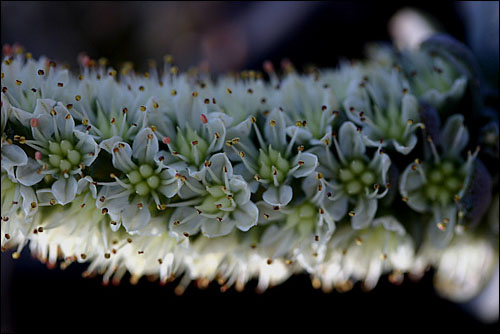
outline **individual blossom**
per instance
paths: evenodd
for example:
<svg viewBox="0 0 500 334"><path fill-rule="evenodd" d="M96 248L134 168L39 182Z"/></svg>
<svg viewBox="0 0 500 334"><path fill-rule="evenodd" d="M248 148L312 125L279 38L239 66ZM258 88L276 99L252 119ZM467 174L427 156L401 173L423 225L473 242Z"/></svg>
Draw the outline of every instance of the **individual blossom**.
<svg viewBox="0 0 500 334"><path fill-rule="evenodd" d="M364 76L362 80L354 80L350 82L348 90L347 97L344 102L344 108L348 118L353 122L362 127L367 140L368 145L373 146L384 146L388 144L398 152L406 155L414 148L417 142L415 131L420 127L418 110L419 106L417 98L409 91L408 86L397 69L388 70L381 68L377 68Z"/></svg>
<svg viewBox="0 0 500 334"><path fill-rule="evenodd" d="M179 196L186 201L168 204L167 206L176 208L170 218L169 226L172 233L179 239L183 239L195 234L201 229L204 236L213 237L228 235L236 226L239 230L247 231L258 222L258 208L250 199L251 193L247 183L240 175L235 175L230 161L224 153L219 153L212 156L204 165L204 170L199 181L190 176L182 176L183 184Z"/></svg>
<svg viewBox="0 0 500 334"><path fill-rule="evenodd" d="M218 79L216 84L210 85L207 93L201 92L202 97L212 103L207 104L211 115L220 118L224 123L228 137L243 136L248 136L251 130L251 124L250 117L271 109L271 102L277 94L276 89L271 89L270 85L263 81L260 75L253 71L246 71L234 76L224 76Z"/></svg>
<svg viewBox="0 0 500 334"><path fill-rule="evenodd" d="M97 206L102 209L103 214L109 214L112 219L111 228L116 231L122 224L128 232L136 232L147 225L151 217L151 210L165 210L167 201L178 193L180 182L175 171L163 163L165 159L159 149L159 144L151 128L144 128L135 137L132 147L127 143L118 142L113 145L112 152L112 165L123 174L110 173L110 177L114 179L114 182L102 182L98 184L103 186L98 195Z"/></svg>
<svg viewBox="0 0 500 334"><path fill-rule="evenodd" d="M4 57L1 68L2 98L2 103L6 100L15 108L31 112L35 109L36 105L38 99L53 99L59 101L65 101L67 96L67 88L70 82L71 77L68 69L61 66L56 66L55 62L43 57L37 60L33 59L31 53L24 53L24 50L18 46L8 47L8 52L4 53Z"/></svg>
<svg viewBox="0 0 500 334"><path fill-rule="evenodd" d="M257 125L257 119L253 116L251 120L259 146L259 149L247 138L236 137L226 141L226 150L237 153L242 162L234 168L249 181L253 192L257 190L258 184L263 185L266 189L262 196L263 200L270 205L280 207L287 205L292 200L293 194L292 188L289 184L293 178L301 178L313 173L318 163L318 159L314 154L303 152L304 146L300 145L295 156L292 152L295 142L295 138L287 142L286 125L283 113L280 109L275 109L266 116L263 135Z"/></svg>
<svg viewBox="0 0 500 334"><path fill-rule="evenodd" d="M302 144L318 145L322 144L326 141L330 143L333 122L338 115L337 106L333 90L328 85L325 87L318 78L313 75L305 76L299 76L295 73L291 73L284 78L280 85L280 90L278 106L282 108L287 125L287 134L293 138L297 143Z"/></svg>
<svg viewBox="0 0 500 334"><path fill-rule="evenodd" d="M473 154L469 152L467 160L462 160L461 153L469 141L469 133L464 124L464 117L460 115L452 115L446 122L440 133L438 147L442 148L440 155L432 139L428 137L429 146L432 153L431 158L424 160L417 159L406 168L401 175L399 189L403 200L414 210L421 213L432 213L432 218L429 225L428 235L434 247L443 248L452 240L455 228L463 227L465 214L464 205L461 201L469 187L478 151Z"/></svg>
<svg viewBox="0 0 500 334"><path fill-rule="evenodd" d="M360 129L350 122L344 122L339 130L338 134L333 138L337 159L328 145L315 147L310 151L317 155L319 160L319 166L316 172L308 176L304 181L302 186L307 198L318 204L328 212L334 221L339 221L349 212L353 229L358 229L368 227L375 216L378 205L378 200L386 195L390 186L387 181L387 175L391 162L390 158L379 148L374 154L371 161L366 154L366 146ZM381 191L381 187L385 187L385 191Z"/></svg>
<svg viewBox="0 0 500 334"><path fill-rule="evenodd" d="M467 76L460 73L456 66L447 59L442 57L435 53L424 49L419 51L403 52L401 61L403 68L407 74L410 89L416 97L429 103L437 109L444 107L447 102L458 102L465 92L467 85Z"/></svg>
<svg viewBox="0 0 500 334"><path fill-rule="evenodd" d="M71 202L75 197L77 189L77 183L76 176L95 161L99 152L99 148L92 137L87 134L76 129L74 121L65 106L50 99L39 99L33 114L19 110L17 116L23 125L31 128L32 138L23 140L25 144L36 150L34 158L28 157L28 163L16 169L16 178L18 182L26 186L32 186L44 180L50 186L56 202L63 205Z"/></svg>
<svg viewBox="0 0 500 334"><path fill-rule="evenodd" d="M256 246L261 256L266 257L270 263L276 259L281 258L290 261L299 261L304 265L308 266L303 259L304 257L315 258L315 261L321 261L324 256L325 246L335 229L335 223L329 213L321 207L309 201L305 201L300 204L289 205L279 210L262 201L258 203L259 207L259 225L267 226Z"/></svg>
<svg viewBox="0 0 500 334"><path fill-rule="evenodd" d="M363 287L368 290L374 288L382 275L392 271L389 279L395 283L400 283L403 278L403 274L411 269L414 256L414 245L412 239L406 232L401 223L391 216L384 216L374 220L371 227L359 230L346 226L338 230L329 241L324 261L316 265L311 273L314 277L313 286L321 287L326 291L330 291L334 286L341 291L351 288L356 281L363 281Z"/></svg>
<svg viewBox="0 0 500 334"><path fill-rule="evenodd" d="M193 91L186 78L181 78L174 81L171 86L171 98L164 113L159 110L154 110L148 113L148 124L155 129L155 134L159 140L168 147L169 151L165 156L165 164L169 165L178 170L187 169L192 176L197 175L203 167L203 163L214 153L221 149L225 136L225 128L222 120L208 113L206 100L201 97L197 91Z"/></svg>

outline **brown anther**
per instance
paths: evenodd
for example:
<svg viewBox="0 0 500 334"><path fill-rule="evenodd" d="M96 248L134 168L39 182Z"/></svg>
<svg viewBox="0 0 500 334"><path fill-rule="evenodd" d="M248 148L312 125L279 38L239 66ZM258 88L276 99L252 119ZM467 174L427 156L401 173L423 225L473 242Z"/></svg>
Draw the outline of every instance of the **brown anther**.
<svg viewBox="0 0 500 334"><path fill-rule="evenodd" d="M245 153L242 151L240 151L239 154L240 157L243 158L245 157Z"/></svg>
<svg viewBox="0 0 500 334"><path fill-rule="evenodd" d="M38 227L38 229L37 229L39 233L42 233L44 231L43 227Z"/></svg>
<svg viewBox="0 0 500 334"><path fill-rule="evenodd" d="M143 253L145 252L141 250L137 252L139 255L145 254Z"/></svg>
<svg viewBox="0 0 500 334"><path fill-rule="evenodd" d="M80 255L83 260L85 260L87 256L85 256L87 255L83 253L81 254Z"/></svg>
<svg viewBox="0 0 500 334"><path fill-rule="evenodd" d="M140 106L140 110L143 112L147 111L146 110L146 107L144 106Z"/></svg>
<svg viewBox="0 0 500 334"><path fill-rule="evenodd" d="M49 204L52 206L56 204L57 203L55 199L50 199Z"/></svg>
<svg viewBox="0 0 500 334"><path fill-rule="evenodd" d="M110 254L109 253L105 253L104 256L107 260L108 259L110 258Z"/></svg>
<svg viewBox="0 0 500 334"><path fill-rule="evenodd" d="M403 88L402 93L405 94L409 91L408 90L407 88Z"/></svg>
<svg viewBox="0 0 500 334"><path fill-rule="evenodd" d="M298 151L300 152L304 151L305 147L303 145L299 145L297 148Z"/></svg>
<svg viewBox="0 0 500 334"><path fill-rule="evenodd" d="M35 202L31 202L30 206L31 206L32 209L35 209L37 207L37 203Z"/></svg>
<svg viewBox="0 0 500 334"><path fill-rule="evenodd" d="M267 102L266 98L261 98L261 103L264 104Z"/></svg>
<svg viewBox="0 0 500 334"><path fill-rule="evenodd" d="M116 119L113 117L110 121L111 124L115 124L116 123Z"/></svg>
<svg viewBox="0 0 500 334"><path fill-rule="evenodd" d="M189 237L189 233L185 232L183 234L186 238Z"/></svg>
<svg viewBox="0 0 500 334"><path fill-rule="evenodd" d="M315 235L315 241L319 241L319 236L317 235Z"/></svg>
<svg viewBox="0 0 500 334"><path fill-rule="evenodd" d="M39 69L37 73L39 74L37 75L41 75L40 76L45 74L43 70L41 69Z"/></svg>
<svg viewBox="0 0 500 334"><path fill-rule="evenodd" d="M320 172L318 172L316 176L316 179L319 180L323 178L323 174Z"/></svg>
<svg viewBox="0 0 500 334"><path fill-rule="evenodd" d="M280 207L278 206L273 206L273 210L278 211L280 210Z"/></svg>
<svg viewBox="0 0 500 334"><path fill-rule="evenodd" d="M73 108L73 105L71 104L67 104L66 107L69 111L70 110ZM70 115L68 113L65 118L66 119L70 119Z"/></svg>
<svg viewBox="0 0 500 334"><path fill-rule="evenodd" d="M171 91L171 95L173 96L177 95L177 91L174 89L172 90Z"/></svg>
<svg viewBox="0 0 500 334"><path fill-rule="evenodd" d="M265 219L269 219L270 217L270 215L265 213L263 215Z"/></svg>
<svg viewBox="0 0 500 334"><path fill-rule="evenodd" d="M362 243L362 238L358 236L358 237L355 238L356 245L360 246Z"/></svg>
<svg viewBox="0 0 500 334"><path fill-rule="evenodd" d="M59 87L63 87L63 83L57 83L58 88Z"/></svg>
<svg viewBox="0 0 500 334"><path fill-rule="evenodd" d="M417 171L417 165L412 165L411 168L411 170L415 171L416 169Z"/></svg>
<svg viewBox="0 0 500 334"><path fill-rule="evenodd" d="M321 108L322 111L325 111L327 108L327 106L323 105Z"/></svg>
<svg viewBox="0 0 500 334"><path fill-rule="evenodd" d="M207 98L205 98L204 101L205 104L209 104L210 102L211 101Z"/></svg>
<svg viewBox="0 0 500 334"><path fill-rule="evenodd" d="M350 217L354 217L355 216L355 212L353 211L349 211L349 213L348 213Z"/></svg>
<svg viewBox="0 0 500 334"><path fill-rule="evenodd" d="M16 80L16 83L19 87L22 83L22 81L20 80Z"/></svg>
<svg viewBox="0 0 500 334"><path fill-rule="evenodd" d="M101 211L103 215L107 214L108 213L108 209L107 208L103 208Z"/></svg>
<svg viewBox="0 0 500 334"><path fill-rule="evenodd" d="M144 86L140 85L142 86L139 86L138 90L139 88L139 91L144 91Z"/></svg>
<svg viewBox="0 0 500 334"><path fill-rule="evenodd" d="M222 208L222 204L218 203L220 204L216 204L216 208L218 209Z"/></svg>
<svg viewBox="0 0 500 334"><path fill-rule="evenodd" d="M273 127L276 126L276 120L270 120L269 124L271 124L269 125Z"/></svg>
<svg viewBox="0 0 500 334"><path fill-rule="evenodd" d="M271 265L273 261L271 260L273 259L267 259L267 264L270 265Z"/></svg>

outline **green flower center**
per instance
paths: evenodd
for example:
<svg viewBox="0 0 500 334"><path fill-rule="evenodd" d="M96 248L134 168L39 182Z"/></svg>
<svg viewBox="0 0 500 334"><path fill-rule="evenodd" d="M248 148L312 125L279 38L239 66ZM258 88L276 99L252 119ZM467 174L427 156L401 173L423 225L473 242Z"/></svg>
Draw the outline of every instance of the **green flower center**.
<svg viewBox="0 0 500 334"><path fill-rule="evenodd" d="M457 167L451 161L445 161L436 165L435 165L426 171L427 180L427 184L425 188L425 194L428 200L433 201L438 201L441 205L445 206L451 202L454 198L454 196L463 186L464 177Z"/></svg>
<svg viewBox="0 0 500 334"><path fill-rule="evenodd" d="M365 187L369 187L374 184L376 180L376 176L375 172L365 165L365 163L361 160L356 159L351 161L346 165L342 168L339 171L338 177L344 186L344 191L349 195L358 195L364 191Z"/></svg>
<svg viewBox="0 0 500 334"><path fill-rule="evenodd" d="M62 173L67 173L73 170L78 168L82 161L82 154L78 150L74 148L73 144L68 140L65 139L59 142L55 142L49 141L49 147L48 164L50 165L49 169L54 169L58 170Z"/></svg>
<svg viewBox="0 0 500 334"><path fill-rule="evenodd" d="M294 209L294 211L287 215L286 220L287 226L297 228L297 229L301 235L306 235L313 231L315 225L317 220L318 209L312 204L307 202Z"/></svg>
<svg viewBox="0 0 500 334"><path fill-rule="evenodd" d="M259 176L263 179L273 182L275 176L278 182L279 183L283 182L287 175L290 169L290 165L289 161L281 156L281 153L269 147L266 153L263 149L260 149L260 152L258 160L259 170Z"/></svg>
<svg viewBox="0 0 500 334"><path fill-rule="evenodd" d="M206 140L201 137L187 125L184 133L178 126L177 131L177 135L174 142L175 148L177 152L186 158L190 164L197 165L204 161L204 160L207 155L209 146Z"/></svg>
<svg viewBox="0 0 500 334"><path fill-rule="evenodd" d="M140 165L138 169L134 170L127 174L127 178L134 187L135 193L141 196L145 196L151 191L156 189L160 186L161 180L159 176L155 172L151 166L147 164L142 164L144 165Z"/></svg>
<svg viewBox="0 0 500 334"><path fill-rule="evenodd" d="M208 194L200 205L195 208L207 214L217 215L218 217L222 217L226 213L235 210L236 204L233 198L233 193L228 189L224 186L220 185L214 186L208 186L207 188Z"/></svg>

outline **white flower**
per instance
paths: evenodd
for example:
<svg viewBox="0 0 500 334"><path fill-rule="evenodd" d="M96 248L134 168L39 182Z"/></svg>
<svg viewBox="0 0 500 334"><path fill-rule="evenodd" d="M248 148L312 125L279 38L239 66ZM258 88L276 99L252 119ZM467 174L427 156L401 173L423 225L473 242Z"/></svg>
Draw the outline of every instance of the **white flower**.
<svg viewBox="0 0 500 334"><path fill-rule="evenodd" d="M388 142L397 151L406 155L414 148L418 140L414 132L423 124L417 123L419 119L417 98L408 91L408 85L397 70L388 71L384 69L376 69L359 80L353 80L349 85L347 96L344 102L344 108L347 115L350 120L363 127L363 132L366 136L367 143L371 146L385 146Z"/></svg>
<svg viewBox="0 0 500 334"><path fill-rule="evenodd" d="M423 50L421 51L414 51L410 53L403 53L402 58L403 67L408 74L411 91L419 98L423 99L438 109L446 106L446 102L457 102L463 95L467 86L467 77L461 74L453 64L442 57L434 54L429 53L429 51Z"/></svg>
<svg viewBox="0 0 500 334"><path fill-rule="evenodd" d="M256 192L259 182L267 189L263 194L264 201L270 205L280 207L285 206L291 201L293 194L292 189L289 184L292 178L302 178L312 173L318 164L318 159L314 154L302 152L305 147L299 146L297 154L292 155L292 150L294 143L294 137L288 144L286 137L286 125L282 110L274 109L267 117L264 127L264 137L256 123L256 118L252 116L251 121L260 146L259 150L248 138L235 137L227 141L225 149L233 154L237 154L242 163L236 165L235 170L251 183L252 192Z"/></svg>
<svg viewBox="0 0 500 334"><path fill-rule="evenodd" d="M42 181L46 175L51 177L46 181L52 183L51 189L57 202L63 205L69 203L74 199L77 188L77 181L75 177L94 162L99 152L99 148L93 139L88 134L75 129L73 118L62 104L48 99L44 100L39 99L33 114L19 110L17 116L22 124L31 129L33 139L26 140L26 144L36 150L34 158L29 158L27 164L17 168L16 175L18 182L26 186L32 186Z"/></svg>
<svg viewBox="0 0 500 334"><path fill-rule="evenodd" d="M448 119L440 134L440 146L443 152L441 157L429 136L429 145L432 152L432 159L422 161L418 159L407 167L401 175L399 189L403 199L413 210L423 213L427 212L432 213L433 217L429 226L429 235L435 247L442 248L448 244L452 237L457 224L462 224L465 213L460 201L464 196L470 183L474 167L474 161L478 153L469 154L466 162L461 158L460 154L467 144L469 137L468 131L463 123L464 119L462 115L454 115Z"/></svg>
<svg viewBox="0 0 500 334"><path fill-rule="evenodd" d="M126 142L116 142L112 147L112 158L113 166L125 175L121 177L112 172L111 176L116 181L98 183L103 186L98 195L97 206L112 217L112 229L117 230L122 222L128 232L138 231L147 225L151 217L150 206L154 201L157 210L165 210L167 200L176 195L180 185L180 181L173 169L163 165L164 158L158 150L159 145L153 132L150 128L144 128L135 137L132 148Z"/></svg>
<svg viewBox="0 0 500 334"><path fill-rule="evenodd" d="M283 109L287 125L287 134L296 138L297 143L315 145L322 144L326 141L331 142L332 129L332 125L338 113L334 108L337 106L335 102L333 90L329 87L322 86L321 83L312 76L307 76L300 77L293 73L286 77L281 84L279 106Z"/></svg>
<svg viewBox="0 0 500 334"><path fill-rule="evenodd" d="M187 168L191 176L198 175L205 161L209 159L210 155L221 149L225 136L225 128L222 120L208 113L207 105L197 91L193 91L185 80L178 79L171 93L172 97L164 112L160 110L154 110L148 113L148 124L155 129L155 134L162 143L168 146L170 152L165 155L165 164L172 166L179 171Z"/></svg>
<svg viewBox="0 0 500 334"><path fill-rule="evenodd" d="M200 228L205 236L212 237L227 235L236 227L240 230L247 231L257 223L258 210L255 204L250 201L251 192L247 184L240 175L233 175L233 167L224 153L214 154L204 165L204 172L201 177L201 182L189 176L183 178L183 185L179 195L188 201L166 205L177 207L170 219L170 229L179 240L197 233Z"/></svg>
<svg viewBox="0 0 500 334"><path fill-rule="evenodd" d="M391 161L387 155L379 148L370 161L366 154L366 148L361 134L352 122L344 122L338 133L338 142L335 136L334 141L338 159L334 156L328 146L320 147L314 147L311 151L317 155L320 161L317 173L310 174L303 182L303 188L306 195L312 201L321 205L331 216L333 220L340 221L347 213L351 204L355 206L349 213L353 228L358 229L369 226L377 211L378 200L388 193L387 174ZM379 194L380 186L385 186L385 190Z"/></svg>

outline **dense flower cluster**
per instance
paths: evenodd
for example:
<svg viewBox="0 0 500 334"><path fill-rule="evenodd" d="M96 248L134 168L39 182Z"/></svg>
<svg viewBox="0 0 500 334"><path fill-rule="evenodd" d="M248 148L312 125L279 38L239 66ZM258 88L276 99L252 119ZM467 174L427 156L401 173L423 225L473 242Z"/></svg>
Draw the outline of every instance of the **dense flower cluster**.
<svg viewBox="0 0 500 334"><path fill-rule="evenodd" d="M418 51L398 52L385 47L374 48L365 62L342 63L338 68L298 73L285 61L279 74L268 61L264 66L265 73L250 71L215 78L202 71L179 72L168 56L161 72L153 64L148 73L137 74L127 64L119 72L107 66L105 60L94 61L82 55L78 74L43 57L37 61L18 47L5 46L1 72L1 210L1 249L15 248L14 259L28 242L32 252L53 267L60 259L62 267L74 262L90 262L86 275L102 274L104 282L118 283L128 271L133 283L146 274L164 283L182 275L177 291L181 293L193 279L202 287L216 279L224 290L233 286L240 291L250 279L257 278L259 291L280 283L293 274L305 271L311 275L313 286L344 291L360 280L370 290L384 273L396 284L407 274L419 277L432 265L436 268L436 287L449 298L461 300L474 296L488 279L498 256L498 171L485 165L481 160L498 161L498 119L473 116L484 108L478 99L479 79L467 49L454 40L438 36L423 43Z"/></svg>

